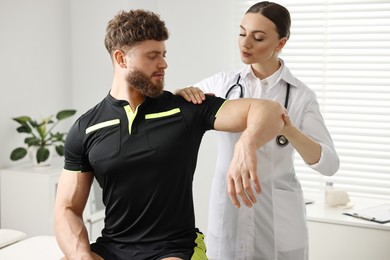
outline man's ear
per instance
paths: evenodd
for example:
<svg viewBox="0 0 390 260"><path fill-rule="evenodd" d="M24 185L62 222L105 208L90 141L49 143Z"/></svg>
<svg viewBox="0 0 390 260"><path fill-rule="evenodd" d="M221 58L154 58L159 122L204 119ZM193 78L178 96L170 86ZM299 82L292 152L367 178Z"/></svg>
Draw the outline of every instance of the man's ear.
<svg viewBox="0 0 390 260"><path fill-rule="evenodd" d="M124 53L120 50L115 50L113 54L114 63L115 61L121 68L125 68L127 67L126 62L126 58Z"/></svg>

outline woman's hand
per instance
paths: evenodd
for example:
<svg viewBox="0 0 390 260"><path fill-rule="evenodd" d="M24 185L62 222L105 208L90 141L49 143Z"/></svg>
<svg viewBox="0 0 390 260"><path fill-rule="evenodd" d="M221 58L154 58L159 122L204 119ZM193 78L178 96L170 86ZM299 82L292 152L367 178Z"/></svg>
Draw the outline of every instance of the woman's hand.
<svg viewBox="0 0 390 260"><path fill-rule="evenodd" d="M306 163L310 165L318 163L321 157L321 151L322 149L320 144L300 130L300 129L293 126L289 117L286 113L282 117L285 124L281 132L281 134L285 136L289 141L294 148L301 156Z"/></svg>
<svg viewBox="0 0 390 260"><path fill-rule="evenodd" d="M177 90L175 93L176 95L180 95L181 96L189 102L191 102L195 104L200 104L205 100L205 96L204 92L200 89L196 87L191 86L181 89Z"/></svg>
<svg viewBox="0 0 390 260"><path fill-rule="evenodd" d="M291 134L293 131L295 127L293 126L291 121L288 115L283 113L282 118L284 122L284 126L281 132L281 134L285 136L288 140L288 138Z"/></svg>

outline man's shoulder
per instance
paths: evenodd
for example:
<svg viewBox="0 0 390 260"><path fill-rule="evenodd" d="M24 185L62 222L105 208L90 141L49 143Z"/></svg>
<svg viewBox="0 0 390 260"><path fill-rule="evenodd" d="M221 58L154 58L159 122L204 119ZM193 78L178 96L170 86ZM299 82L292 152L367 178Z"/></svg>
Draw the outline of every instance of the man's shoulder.
<svg viewBox="0 0 390 260"><path fill-rule="evenodd" d="M96 104L92 107L87 110L82 114L79 116L75 123L79 125L79 127L86 128L88 124L89 124L98 117L99 114L106 114L107 112L107 108L108 102L106 102L106 98L103 99L103 100Z"/></svg>
<svg viewBox="0 0 390 260"><path fill-rule="evenodd" d="M105 100L103 100L96 104L92 107L85 111L80 117L80 119L86 120L84 119L91 117L100 111L104 110L104 108L106 105L106 104Z"/></svg>
<svg viewBox="0 0 390 260"><path fill-rule="evenodd" d="M156 99L154 99L154 109L163 109L167 110L175 108L178 108L184 112L186 111L188 115L193 113L197 113L214 110L218 110L222 105L225 101L225 99L211 95L207 95L205 100L200 104L194 104L191 102L189 102L179 95L176 95L169 91L165 91Z"/></svg>
<svg viewBox="0 0 390 260"><path fill-rule="evenodd" d="M155 101L161 102L167 105L170 104L174 105L178 105L187 103L187 102L184 98L179 95L176 95L169 91L165 90L163 92Z"/></svg>

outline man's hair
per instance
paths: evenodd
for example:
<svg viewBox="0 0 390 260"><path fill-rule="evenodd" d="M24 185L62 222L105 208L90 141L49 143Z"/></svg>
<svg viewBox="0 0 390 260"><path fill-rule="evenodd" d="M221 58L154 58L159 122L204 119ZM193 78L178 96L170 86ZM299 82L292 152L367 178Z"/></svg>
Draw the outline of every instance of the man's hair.
<svg viewBox="0 0 390 260"><path fill-rule="evenodd" d="M106 34L104 44L111 56L114 51L119 49L125 51L129 48L133 47L143 41L148 40L164 41L168 39L169 34L164 22L160 18L158 15L152 12L143 10L131 10L127 12L121 11L111 20L109 22L106 29Z"/></svg>

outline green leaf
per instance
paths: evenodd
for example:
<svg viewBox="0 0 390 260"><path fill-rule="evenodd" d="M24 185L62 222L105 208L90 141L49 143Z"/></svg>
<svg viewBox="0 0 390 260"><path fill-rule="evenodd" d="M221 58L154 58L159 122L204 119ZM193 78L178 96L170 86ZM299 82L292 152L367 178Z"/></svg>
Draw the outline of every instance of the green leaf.
<svg viewBox="0 0 390 260"><path fill-rule="evenodd" d="M11 118L15 121L23 125L25 125L32 120L31 119L31 118L27 116L22 116L13 118Z"/></svg>
<svg viewBox="0 0 390 260"><path fill-rule="evenodd" d="M42 147L39 148L36 155L37 161L39 163L47 160L49 156L50 152L48 149L42 146Z"/></svg>
<svg viewBox="0 0 390 260"><path fill-rule="evenodd" d="M64 142L64 140L65 134L57 132L57 133L54 134L50 133L50 139L54 142Z"/></svg>
<svg viewBox="0 0 390 260"><path fill-rule="evenodd" d="M35 128L39 125L37 121L35 120L31 120L30 123L33 128Z"/></svg>
<svg viewBox="0 0 390 260"><path fill-rule="evenodd" d="M32 131L32 129L27 125L23 125L21 126L16 129L18 131L16 132L23 133L31 133Z"/></svg>
<svg viewBox="0 0 390 260"><path fill-rule="evenodd" d="M24 141L30 148L30 146L41 145L40 141L41 140L35 137L27 137L27 139L26 137Z"/></svg>
<svg viewBox="0 0 390 260"><path fill-rule="evenodd" d="M57 153L59 156L63 156L64 154L64 146L62 145L57 145L55 148Z"/></svg>
<svg viewBox="0 0 390 260"><path fill-rule="evenodd" d="M36 127L36 128L39 135L42 140L45 138L46 134L46 128L47 124L44 122L43 122Z"/></svg>
<svg viewBox="0 0 390 260"><path fill-rule="evenodd" d="M59 112L58 112L56 116L57 120L62 120L69 117L73 116L76 112L76 110L63 110Z"/></svg>
<svg viewBox="0 0 390 260"><path fill-rule="evenodd" d="M20 147L15 149L14 149L11 154L10 157L11 160L14 161L21 159L26 156L27 152L27 149Z"/></svg>

